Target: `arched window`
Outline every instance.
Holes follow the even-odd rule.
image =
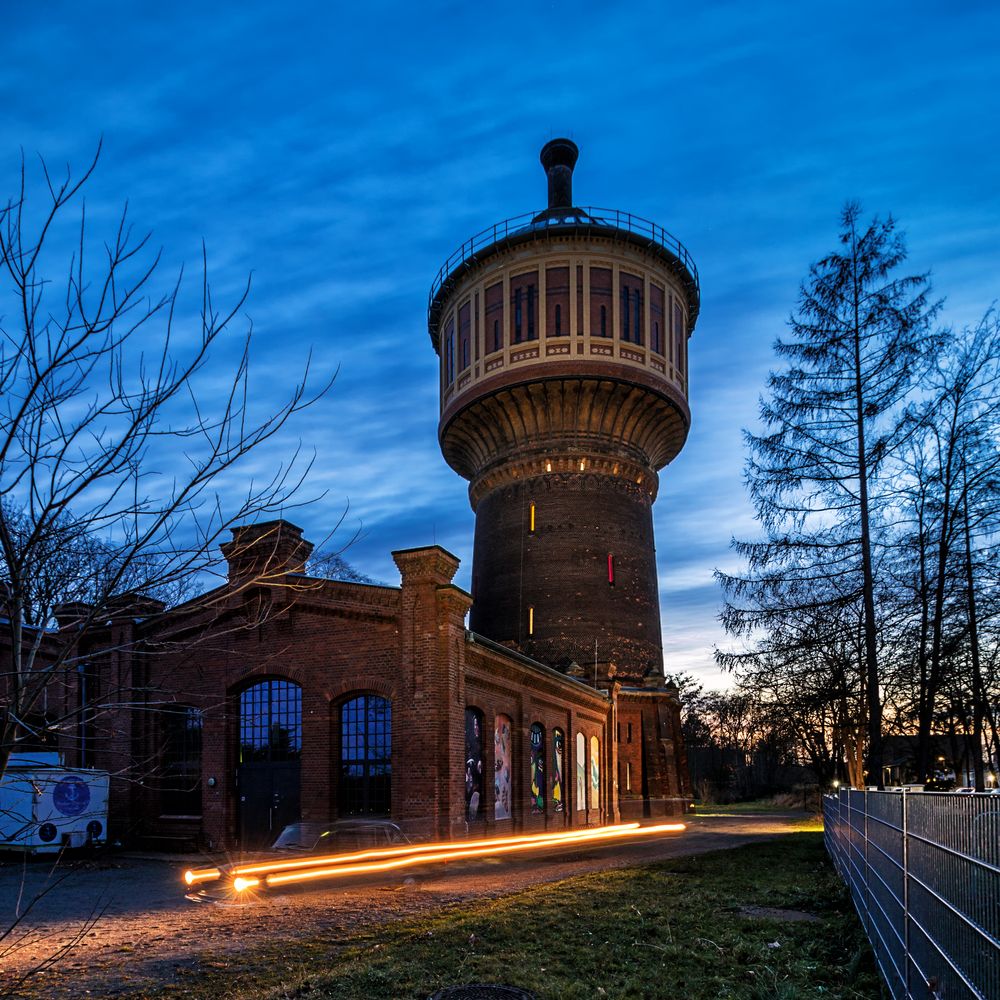
[[[591,809],[596,810],[600,809],[600,744],[597,736],[592,736],[590,742],[590,779]]]
[[[546,797],[545,748],[544,728],[538,723],[534,723],[530,728],[529,734],[530,740],[530,770],[531,814],[544,814]]]
[[[607,315],[606,308],[603,304],[600,308],[600,337],[607,337]]]
[[[240,763],[292,761],[300,759],[302,740],[301,711],[301,688],[293,682],[281,680],[266,680],[245,689],[240,696]]]
[[[391,701],[378,696],[365,694],[346,702],[340,708],[340,754],[338,804],[338,814],[342,816],[389,815],[391,811]]]
[[[465,792],[466,814],[468,822],[475,822],[483,818],[483,713],[478,709],[468,706],[465,711]]]
[[[576,784],[576,793],[575,798],[577,811],[585,811],[587,805],[586,744],[583,732],[578,732],[576,736],[576,758],[575,762]]]
[[[162,715],[163,738],[162,765],[161,808],[162,814],[170,816],[198,816],[202,815],[201,775],[203,714],[200,709],[189,706],[178,705],[167,708]]]
[[[551,777],[551,795],[554,813],[562,813],[564,809],[564,769],[565,735],[561,729],[555,728],[552,735],[552,748],[553,746]]]
[[[555,305],[554,323],[555,327],[554,334],[556,336],[561,336],[561,307],[560,303]]]
[[[498,715],[495,720],[494,767],[495,771],[494,794],[494,819],[499,820],[512,818],[511,802],[511,744],[512,722],[507,715]]]

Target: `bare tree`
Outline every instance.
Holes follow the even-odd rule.
[[[148,235],[136,235],[124,209],[109,236],[96,251],[81,192],[97,166],[97,154],[80,176],[55,179],[42,161],[38,188],[31,186],[23,156],[17,194],[0,209],[0,574],[4,579],[1,651],[8,661],[0,673],[0,775],[13,751],[47,722],[42,707],[50,683],[75,664],[76,651],[89,632],[129,607],[146,614],[181,596],[218,562],[217,543],[229,529],[291,508],[312,460],[297,447],[260,479],[246,460],[285,428],[289,420],[328,391],[329,380],[310,390],[309,360],[290,380],[286,398],[267,412],[257,413],[250,378],[251,329],[233,333],[250,284],[223,310],[213,302],[204,249],[196,305],[187,312],[181,273],[164,287]],[[73,608],[75,642],[53,641],[53,626],[67,604]],[[69,214],[79,205],[71,247],[62,242]],[[211,358],[225,349],[226,359]]]

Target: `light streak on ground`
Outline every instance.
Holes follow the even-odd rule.
[[[201,882],[216,880],[224,876],[237,877],[306,868],[356,863],[379,860],[409,855],[452,851],[456,850],[456,841],[410,845],[393,848],[368,849],[363,851],[334,855],[301,857],[293,860],[251,862],[228,867],[223,871],[216,867],[186,871],[183,878],[189,886]],[[597,836],[607,832],[639,829],[639,823],[631,822],[623,824],[577,831],[563,831],[498,838],[486,838],[460,842],[463,848],[493,847],[534,842],[543,844],[570,836]]]
[[[529,850],[556,846],[591,845],[629,838],[652,836],[665,833],[683,831],[686,825],[677,823],[644,827],[632,826],[628,828],[601,828],[597,830],[565,833],[546,840],[520,838],[520,842],[498,845],[495,840],[478,847],[458,846],[429,853],[420,853],[379,861],[357,864],[339,864],[335,866],[304,868],[297,871],[273,872],[264,876],[263,885],[269,887],[314,880],[383,872],[424,865],[507,854]],[[261,884],[261,880],[251,876],[234,879],[234,888],[241,892]]]

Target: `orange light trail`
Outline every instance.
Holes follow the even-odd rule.
[[[301,869],[297,871],[273,872],[263,877],[264,886],[271,887],[304,881],[390,871],[413,866],[490,856],[546,847],[611,841],[628,837],[648,836],[685,830],[685,824],[661,824],[647,827],[630,826],[626,828],[602,828],[595,831],[574,832],[558,835],[544,841],[535,839],[498,846],[497,841],[489,842],[488,846],[453,848],[449,850],[439,850],[434,853],[414,854],[366,864],[339,864],[333,867]],[[259,879],[251,877],[234,879],[234,888],[240,891],[261,884]]]
[[[410,845],[394,848],[372,849],[344,854],[301,858],[284,861],[263,861],[237,865],[226,869],[225,875],[237,877],[313,867],[329,866],[378,860],[416,854],[426,854],[456,850],[456,841],[438,843]],[[553,841],[558,842],[567,837],[594,837],[606,832],[639,829],[639,823],[632,822],[580,831],[564,831],[499,838],[486,838],[462,842],[463,848],[492,847],[536,842],[543,845]],[[189,886],[199,882],[217,880],[223,876],[223,872],[215,867],[186,871],[183,878]]]

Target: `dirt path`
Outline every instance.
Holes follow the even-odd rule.
[[[0,996],[64,998],[134,996],[180,980],[195,966],[251,950],[263,940],[321,938],[336,945],[368,929],[402,918],[435,913],[452,904],[507,895],[535,885],[587,873],[728,848],[793,832],[795,816],[696,817],[685,832],[659,840],[529,859],[508,859],[381,882],[269,895],[244,905],[195,904],[184,898],[179,874],[196,859],[123,859],[76,867],[32,909],[26,920],[0,946]],[[48,868],[32,864],[22,880],[22,865],[0,866],[0,915],[15,914],[19,896],[27,901],[47,885]],[[7,993],[14,981],[67,946],[69,950],[48,968],[37,971],[17,993]]]

